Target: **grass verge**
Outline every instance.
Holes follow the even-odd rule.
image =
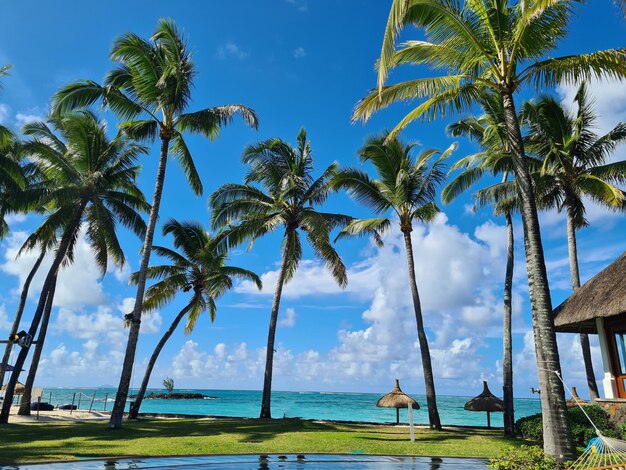
[[[416,429],[416,441],[410,443],[408,427],[367,426],[286,419],[266,421],[249,419],[188,420],[142,419],[125,423],[121,430],[108,430],[104,422],[43,423],[5,426],[1,429],[0,464],[123,456],[161,456],[213,454],[310,453],[349,453],[415,455],[458,457],[491,457],[497,455],[507,446],[517,446],[526,443],[519,439],[505,439],[500,430],[452,429],[436,432],[425,429]]]

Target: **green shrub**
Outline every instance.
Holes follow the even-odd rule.
[[[506,449],[502,456],[490,459],[488,467],[494,470],[552,470],[557,467],[554,460],[544,454],[541,448],[534,446],[523,446],[518,448],[512,447]]]
[[[576,446],[586,446],[590,439],[596,436],[596,432],[592,425],[579,407],[573,407],[568,409],[568,419],[574,442]],[[516,430],[524,439],[537,442],[543,442],[542,427],[542,418],[541,413],[520,419],[516,423]],[[609,414],[599,406],[593,405],[584,407],[585,411],[603,435],[607,437],[620,437],[620,433],[614,429],[609,420]]]

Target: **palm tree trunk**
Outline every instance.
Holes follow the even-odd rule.
[[[42,288],[42,293],[49,292],[56,278],[58,271],[70,245],[73,239],[72,235],[80,224],[87,202],[82,202],[79,207],[75,219],[68,230],[64,233],[51,267],[44,281]],[[21,348],[8,383],[0,414],[0,424],[7,424],[14,395],[14,389],[19,377],[20,372],[26,360],[30,347]],[[41,295],[34,315],[27,334],[31,337],[35,337],[46,305],[47,295]]]
[[[290,249],[290,235],[286,232],[286,244],[283,252],[281,264],[274,294],[268,334],[264,380],[261,409],[260,414],[260,419],[271,419],[271,399],[272,379],[274,350],[277,321],[287,264],[287,259]]]
[[[109,424],[110,429],[121,428],[122,420],[129,389],[139,335],[145,290],[147,272],[159,210],[165,177],[170,137],[161,134],[161,147],[157,173],[152,205],[150,211],[149,220],[144,241],[141,261],[137,284],[137,290],[134,308],[131,314],[132,316],[121,376]]]
[[[30,403],[32,400],[32,390],[34,383],[40,359],[44,344],[52,308],[56,286],[57,277],[55,274],[51,287],[47,294],[46,304],[42,318],[39,333],[27,379],[24,385],[24,390],[21,401],[21,405],[18,411],[18,415],[30,415]]]
[[[514,233],[511,212],[505,214],[507,230],[507,259],[504,290],[503,341],[503,390],[504,412],[503,418],[504,422],[504,434],[510,436],[514,436],[515,430],[513,383],[512,350],[512,290],[514,263]]]
[[[521,211],[524,231],[526,252],[526,262],[535,338],[538,372],[541,394],[544,447],[546,453],[553,456],[560,462],[573,458],[575,451],[567,418],[567,410],[563,385],[560,379],[561,369],[552,313],[552,305],[533,187],[528,169],[524,160],[525,151],[512,93],[503,87],[500,91],[503,101],[505,123],[507,135],[513,157],[514,169],[521,201]]]
[[[576,230],[574,222],[574,217],[570,208],[567,208],[567,226],[568,248],[569,259],[571,278],[573,290],[576,291],[580,286],[580,279],[577,252]],[[580,340],[584,362],[589,392],[590,398],[592,401],[599,398],[599,394],[592,362],[589,338],[587,334],[581,333]]]
[[[424,377],[427,405],[429,416],[429,424],[431,429],[441,430],[441,424],[436,402],[436,398],[435,387],[428,341],[424,328],[420,300],[415,276],[414,261],[411,237],[411,228],[402,228],[405,242],[409,275],[409,280],[415,314]]]
[[[136,419],[146,391],[152,371],[162,349],[176,329],[183,317],[188,313],[192,306],[193,300],[189,304],[180,311],[168,329],[164,334],[155,348],[149,361],[140,387],[129,415],[129,419]]]
[[[10,336],[14,336],[18,331],[28,294],[31,283],[45,256],[46,252],[42,249],[40,254],[28,275],[24,283],[21,294],[20,299],[13,323],[10,332]],[[4,379],[13,344],[11,343],[7,343],[2,361],[0,364],[0,388],[4,383]]]

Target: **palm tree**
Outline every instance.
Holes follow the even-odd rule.
[[[158,246],[152,247],[156,254],[169,260],[171,264],[149,267],[147,274],[148,279],[161,279],[156,283],[147,289],[143,310],[147,311],[160,308],[171,302],[178,292],[192,292],[191,299],[177,315],[157,345],[148,363],[145,374],[131,411],[128,417],[136,418],[147,388],[152,370],[161,351],[184,317],[186,317],[185,335],[191,333],[199,316],[208,310],[212,322],[214,321],[217,309],[215,300],[233,287],[233,278],[252,280],[261,289],[263,284],[256,274],[248,270],[232,266],[225,266],[227,255],[223,250],[219,250],[220,238],[209,235],[199,223],[170,220],[163,228],[164,235],[172,234],[174,238],[173,242],[178,251]],[[131,280],[137,279],[135,274]]]
[[[572,286],[574,291],[580,287],[580,280],[577,251],[576,230],[587,225],[583,197],[587,197],[600,204],[613,210],[626,207],[626,194],[615,185],[626,183],[626,161],[605,163],[619,143],[626,141],[626,123],[621,122],[605,135],[599,137],[593,130],[597,119],[584,82],[580,85],[574,100],[578,108],[576,113],[571,113],[552,97],[543,97],[537,102],[525,102],[522,111],[522,122],[528,127],[527,148],[544,161],[537,179],[540,190],[539,205],[543,208],[554,208],[566,212],[569,261]],[[588,334],[581,334],[580,338],[590,396],[592,400],[599,398],[598,390],[592,363]]]
[[[487,173],[494,175],[502,174],[503,183],[507,182],[509,175],[513,173],[512,160],[508,149],[504,125],[502,101],[498,95],[489,92],[480,100],[484,115],[477,117],[467,117],[449,125],[448,130],[453,137],[464,136],[480,144],[481,152],[461,158],[450,170],[462,169],[461,173],[445,187],[441,194],[444,203],[449,203],[472,186]],[[506,195],[502,200],[496,200],[496,214],[505,216],[507,235],[507,256],[503,300],[503,371],[504,433],[513,436],[515,431],[513,385],[512,340],[512,291],[514,260],[514,233],[511,209],[506,203],[508,199]],[[496,197],[503,195],[495,191]]]
[[[394,213],[404,238],[407,257],[410,289],[412,296],[422,363],[430,425],[431,429],[442,429],[436,402],[436,393],[427,336],[425,332],[421,304],[415,274],[413,250],[411,236],[414,221],[430,223],[439,212],[435,199],[438,186],[446,179],[442,161],[455,149],[454,144],[433,163],[432,158],[440,153],[436,150],[426,150],[415,158],[412,153],[416,143],[404,143],[396,138],[388,139],[388,133],[369,138],[359,152],[361,162],[371,162],[377,173],[378,179],[372,179],[364,172],[358,169],[344,169],[336,174],[332,182],[334,189],[344,189],[352,196],[370,207],[378,214],[383,215],[390,211]],[[391,220],[385,217],[361,220],[354,220],[340,233],[340,237],[348,235],[358,235],[374,233],[376,240],[381,243],[379,235],[391,227]]]
[[[415,119],[432,119],[450,112],[468,110],[488,89],[502,96],[507,138],[514,163],[514,171],[521,198],[521,211],[525,237],[527,267],[537,356],[539,380],[542,392],[544,451],[561,461],[573,457],[574,449],[569,428],[563,387],[559,378],[560,366],[552,315],[552,305],[531,178],[524,160],[524,146],[513,95],[525,84],[538,88],[595,77],[626,78],[626,48],[560,57],[550,57],[551,52],[566,34],[569,19],[574,9],[575,0],[532,1],[486,0],[467,0],[462,4],[457,0],[393,0],[386,28],[378,68],[378,87],[357,105],[353,118],[367,120],[373,113],[397,101],[424,99],[421,103],[406,115],[391,133],[390,138]],[[403,64],[426,64],[443,74],[385,86],[389,70]],[[426,41],[407,41],[396,48],[398,34],[410,24],[425,31]]]
[[[106,125],[90,112],[83,111],[50,120],[52,129],[46,123],[38,122],[26,125],[23,132],[32,138],[25,145],[25,152],[37,163],[49,186],[39,191],[39,203],[52,208],[43,222],[25,241],[22,251],[46,245],[59,234],[59,240],[50,269],[44,281],[39,301],[28,332],[31,338],[36,334],[40,323],[46,324],[49,317],[53,290],[57,275],[62,266],[73,262],[77,239],[84,229],[102,274],[106,273],[109,257],[120,266],[126,261],[116,233],[116,226],[119,222],[141,236],[145,233],[145,224],[137,211],[147,211],[149,207],[135,182],[140,167],[135,164],[138,157],[146,153],[147,149],[134,143],[122,134],[111,140],[106,136]],[[29,347],[23,347],[20,351],[8,385],[0,416],[0,423],[7,423],[15,385],[28,354]],[[27,383],[33,384],[37,363],[33,362]],[[45,331],[41,330],[36,348],[43,348]],[[30,390],[26,389],[23,399],[28,404]]]
[[[256,239],[280,229],[284,230],[283,234],[281,262],[274,294],[268,334],[262,403],[260,418],[271,418],[271,390],[276,327],[283,285],[294,277],[302,256],[300,234],[304,232],[317,257],[322,260],[337,283],[342,287],[348,283],[345,266],[328,239],[333,228],[347,224],[352,219],[345,215],[321,212],[316,210],[329,196],[329,179],[338,167],[336,163],[331,164],[316,180],[312,175],[314,160],[304,127],[298,134],[295,148],[277,137],[246,147],[242,159],[250,168],[243,184],[226,184],[217,189],[210,198],[213,228],[229,227],[225,233],[227,244],[232,247],[248,240],[252,243]]]
[[[202,135],[210,139],[217,138],[220,128],[231,122],[236,114],[240,114],[248,125],[256,129],[258,125],[254,111],[242,105],[227,105],[204,109],[194,112],[186,112],[191,98],[195,68],[184,39],[172,20],[161,19],[153,36],[147,41],[132,33],[127,33],[115,41],[111,54],[112,60],[118,64],[105,78],[103,86],[90,80],[67,85],[53,97],[53,109],[57,112],[88,106],[99,100],[124,120],[119,128],[132,138],[153,141],[158,137],[160,141],[160,153],[151,211],[148,223],[137,280],[137,290],[123,366],[115,401],[109,424],[110,428],[120,428],[131,378],[140,327],[147,272],[165,178],[167,158],[170,151],[181,166],[193,191],[198,195],[202,194],[202,185],[190,152],[183,137],[186,132]]]

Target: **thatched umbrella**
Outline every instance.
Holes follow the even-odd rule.
[[[412,410],[415,409],[420,409],[418,403],[413,399],[404,393],[400,388],[398,379],[396,377],[393,390],[379,399],[376,404],[377,407],[396,408],[396,423],[399,424],[399,408],[407,408],[409,412],[410,429],[412,442],[414,439],[413,419]]]
[[[22,383],[18,382],[17,382],[15,386],[14,393],[19,394],[23,393],[25,387]],[[4,384],[0,389],[1,390],[7,390],[8,384]]]
[[[488,428],[490,428],[490,412],[504,412],[504,402],[492,394],[488,388],[487,381],[483,381],[484,387],[482,393],[470,400],[465,404],[464,409],[470,411],[487,412],[487,418]]]
[[[571,391],[572,395],[572,396],[568,401],[567,399],[566,405],[569,407],[575,407],[579,405],[589,404],[585,400],[581,399],[578,395],[575,386],[573,386]]]

